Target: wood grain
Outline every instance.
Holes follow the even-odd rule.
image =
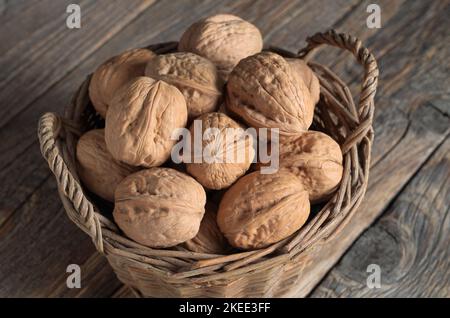
[[[448,137],[408,185],[389,207],[384,215],[356,241],[349,251],[312,294],[315,297],[450,297],[450,251],[448,244],[450,236],[450,140]],[[381,289],[368,289],[366,282],[368,273],[366,271],[369,264],[377,264],[381,270]]]
[[[344,250],[350,246],[351,242],[377,218],[388,205],[394,193],[400,191],[420,166],[413,166],[413,162],[419,157],[426,160],[431,152],[424,150],[422,141],[429,144],[439,145],[448,133],[450,125],[448,108],[443,111],[443,105],[449,105],[450,81],[447,75],[448,70],[444,67],[447,53],[450,49],[450,44],[444,40],[447,34],[446,27],[441,24],[448,19],[444,10],[448,3],[442,2],[423,8],[420,14],[414,10],[405,18],[405,23],[394,18],[392,25],[393,31],[405,30],[406,36],[399,32],[400,43],[393,45],[381,59],[380,64],[383,70],[381,82],[385,81],[379,91],[382,96],[377,102],[377,109],[384,123],[389,122],[391,117],[388,108],[403,113],[403,123],[391,123],[388,129],[385,123],[381,126],[375,125],[376,131],[381,133],[375,138],[373,164],[368,192],[360,209],[361,211],[337,239],[328,259],[321,260],[322,264],[315,269],[316,273],[325,273],[325,268],[331,268],[340,257],[339,253],[332,253],[337,249]],[[413,33],[406,22],[414,20],[420,15],[423,19],[419,22],[420,28]],[[387,145],[380,139],[394,129],[398,131],[403,129],[403,133],[396,133]],[[430,139],[424,138],[424,129],[439,135]],[[380,32],[376,38],[381,42],[383,38]],[[417,41],[410,42],[412,34]],[[319,281],[310,282],[310,287]],[[377,42],[376,46],[383,46]],[[333,269],[329,275],[333,275]]]
[[[111,297],[114,298],[133,298],[135,297],[133,293],[127,286],[123,285],[119,288],[119,289],[114,292]]]
[[[0,262],[1,273],[0,296],[5,297],[17,297],[21,296],[34,297],[45,296],[50,290],[42,286],[52,286],[54,282],[61,280],[66,271],[66,267],[70,264],[82,264],[90,257],[85,251],[93,248],[89,238],[81,235],[81,231],[74,227],[64,214],[55,212],[61,209],[61,203],[55,200],[47,200],[48,193],[57,191],[55,183],[49,178],[19,209],[6,220],[0,230],[1,243],[0,248],[1,257]],[[53,215],[44,217],[46,210],[54,211]],[[70,261],[60,262],[64,259]],[[31,252],[34,248],[35,252]]]
[[[384,9],[383,18],[386,28],[376,31],[365,28],[365,10],[367,1],[321,1],[264,1],[256,4],[252,1],[194,1],[189,2],[161,1],[153,4],[122,29],[98,45],[90,41],[90,54],[73,63],[73,70],[60,77],[54,77],[54,84],[35,96],[28,105],[11,117],[2,116],[4,127],[0,131],[0,167],[4,167],[0,173],[5,186],[0,191],[0,254],[24,236],[39,237],[32,242],[27,240],[16,249],[10,249],[0,261],[0,295],[69,297],[78,296],[131,296],[126,288],[122,288],[102,256],[97,254],[85,234],[75,228],[65,216],[53,185],[54,181],[40,156],[36,142],[35,128],[37,116],[45,111],[60,110],[66,104],[76,87],[95,66],[107,58],[127,48],[141,46],[160,41],[176,40],[184,28],[199,17],[218,12],[230,12],[248,19],[262,29],[266,41],[295,51],[303,45],[305,36],[332,26],[340,26],[341,30],[358,35],[373,48],[382,61],[382,79],[377,106],[379,110],[376,123],[377,137],[374,147],[374,168],[371,175],[379,175],[379,181],[369,189],[368,197],[372,193],[372,202],[382,197],[382,201],[364,208],[374,211],[356,227],[356,232],[325,260],[318,260],[320,269],[312,273],[320,279],[342,254],[349,243],[379,214],[445,137],[447,131],[441,126],[447,123],[441,109],[446,100],[442,93],[446,83],[443,71],[437,70],[441,83],[434,83],[433,77],[426,75],[428,70],[436,72],[437,65],[442,62],[442,39],[442,27],[437,28],[438,37],[429,37],[428,33],[435,25],[430,22],[446,5],[426,5],[419,1],[411,3],[412,11],[405,15],[404,1],[379,1]],[[332,65],[339,75],[354,83],[353,88],[357,89],[360,73],[353,61],[338,54]],[[83,290],[68,290],[65,284],[65,267],[71,263],[81,264],[83,274]],[[420,40],[405,48],[401,47],[419,32],[416,28],[406,28],[423,13],[425,18],[420,21]],[[404,167],[395,164],[402,151],[415,159]],[[422,80],[430,89],[431,94],[424,94],[419,98],[413,94]],[[436,62],[419,68],[403,67],[412,63],[426,64],[429,56],[437,58]],[[397,85],[399,78],[394,75],[400,71],[406,79],[412,79],[408,86]],[[308,282],[301,291],[303,296],[317,284],[317,280]],[[386,193],[383,186],[384,176],[389,175],[390,192]],[[325,65],[330,65],[329,53],[318,53],[318,59],[327,58]],[[425,55],[419,48],[423,39],[427,40]],[[31,263],[24,262],[22,254],[30,255]],[[50,249],[61,253],[56,257],[51,257]],[[16,259],[20,259],[16,266],[8,265]],[[41,255],[47,255],[44,268]],[[393,171],[401,173],[395,181]],[[51,237],[41,239],[40,233]],[[437,23],[443,23],[441,14]],[[412,55],[404,54],[411,49]],[[8,275],[13,271],[20,274]]]
[[[66,0],[59,1],[49,0],[9,0],[9,1],[0,1],[0,14],[2,25],[0,32],[1,41],[0,42],[0,55],[1,55],[28,38],[51,21],[63,15],[66,7],[72,1]],[[9,35],[14,34],[14,36]]]
[[[85,0],[78,2],[81,8],[82,24],[81,29],[68,29],[66,25],[65,16],[66,7],[63,2],[53,2],[56,4],[48,9],[57,11],[62,13],[49,21],[27,38],[0,56],[0,100],[8,102],[8,107],[0,108],[0,128],[32,102],[73,69],[79,63],[118,32],[145,9],[152,4],[154,0],[135,0],[127,2],[114,0],[89,1]]]
[[[450,0],[426,3],[422,1],[407,1],[396,7],[396,13],[380,30],[365,41],[377,58],[381,74],[380,78],[381,84],[378,91],[378,97],[392,96],[396,94],[402,94],[406,91],[416,98],[420,96],[425,99],[437,94],[442,94],[447,88],[442,81],[449,78],[443,74],[448,73],[448,67],[442,57],[449,49],[449,42],[445,40],[449,18],[447,13],[450,9]],[[359,83],[355,80],[360,78],[360,72],[351,67],[351,63],[347,60],[342,64],[337,66],[338,72],[351,83],[350,88],[355,92],[359,87]],[[411,84],[413,80],[417,84],[427,80],[428,84],[419,90]],[[382,82],[389,82],[389,85],[383,85]],[[439,77],[433,72],[438,72]]]

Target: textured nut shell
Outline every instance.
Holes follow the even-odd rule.
[[[303,226],[309,216],[310,206],[308,194],[297,177],[286,170],[281,170],[274,174],[261,174],[257,171],[247,175],[238,180],[225,194],[220,204],[217,218],[218,226],[232,246],[244,249],[262,248],[279,241],[287,237]]]
[[[177,142],[172,140],[171,136],[175,129],[185,127],[187,120],[187,110],[185,100],[180,91],[175,87],[162,81],[156,81],[147,77],[138,77],[120,90],[112,102],[106,118],[105,137],[107,148],[115,159],[131,165],[149,167],[160,165],[169,158],[172,146]]]
[[[320,97],[320,84],[318,78],[304,60],[296,58],[288,58],[286,59],[293,70],[295,75],[300,77],[304,82],[308,88],[313,101],[314,105],[319,101]]]
[[[183,94],[186,100],[189,118],[195,118],[205,113],[211,112],[217,109],[218,103],[222,95],[222,82],[218,76],[217,70],[214,64],[208,60],[198,55],[191,53],[173,53],[171,54],[161,55],[153,59],[147,64],[146,71],[146,75],[154,79],[162,80],[177,87]]]
[[[218,138],[208,138],[208,140],[203,139],[202,144],[203,154],[209,152],[204,149],[211,149],[211,152],[216,153],[217,157],[224,162],[208,163],[204,157],[200,158],[201,163],[186,163],[187,171],[199,181],[205,188],[218,190],[229,187],[233,183],[248,170],[253,160],[255,154],[253,146],[253,140],[250,136],[246,136],[242,127],[236,122],[222,113],[209,113],[198,118],[202,124],[202,137],[207,129],[217,129],[221,132]],[[194,142],[195,138],[194,127],[195,123],[193,123],[190,128],[192,144],[191,142],[192,161],[194,161]],[[233,134],[227,137],[227,128],[232,128]],[[230,160],[225,159],[227,151],[233,156]],[[241,153],[243,157],[238,159],[237,153]]]
[[[98,129],[89,131],[81,136],[78,142],[76,150],[76,155],[78,163],[78,172],[82,181],[90,190],[106,200],[114,202],[114,192],[119,182],[135,170],[114,160],[106,148],[103,129]]]
[[[217,206],[211,202],[209,200],[206,204],[206,211],[202,220],[200,226],[198,233],[194,238],[184,243],[184,246],[189,250],[195,252],[213,254],[224,254],[228,252],[231,248],[223,235],[220,231],[218,227],[216,219],[217,217]]]
[[[107,110],[116,92],[125,84],[134,78],[144,75],[146,66],[149,61],[156,56],[156,54],[146,49],[135,49],[123,53],[110,59],[103,64],[99,66],[92,76],[89,87],[89,95],[94,107],[99,114],[104,118],[106,117]]]
[[[242,60],[231,73],[227,86],[227,105],[228,109],[238,115],[249,125],[258,128],[279,128],[280,136],[294,136],[308,129],[312,122],[314,113],[314,106],[308,89],[305,84],[293,71],[285,59],[275,53],[263,52]]]
[[[259,52],[262,50],[263,42],[261,34],[257,27],[250,23],[238,17],[227,14],[219,14],[197,22],[190,26],[181,37],[178,48],[179,51],[193,52],[210,60],[218,67],[219,71],[226,73],[230,72],[233,68],[241,59]]]
[[[280,145],[280,160],[279,162],[280,168],[286,168],[293,173],[297,175],[309,193],[311,202],[315,203],[320,202],[328,198],[336,189],[342,179],[343,169],[343,156],[339,145],[330,137],[322,132],[313,131],[309,131],[296,138],[283,140]]]
[[[198,233],[200,223],[204,214],[204,208],[206,201],[206,195],[201,185],[187,175],[169,168],[152,168],[140,171],[125,178],[118,186],[115,193],[115,207],[113,212],[114,220],[126,235],[137,242],[150,247],[170,247],[191,239]]]

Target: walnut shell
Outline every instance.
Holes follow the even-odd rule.
[[[185,100],[180,91],[175,87],[162,81],[156,81],[147,77],[137,77],[120,90],[112,102],[106,118],[105,137],[107,148],[115,159],[131,165],[149,167],[161,165],[169,158],[171,149],[176,142],[171,137],[175,129],[185,127],[187,120],[187,110]]]
[[[263,52],[244,59],[236,66],[230,75],[227,87],[227,108],[242,118],[247,124],[256,128],[279,128],[280,136],[295,136],[307,130],[312,123],[314,112],[314,105],[306,84],[297,76],[283,57],[271,52]]]
[[[98,67],[91,78],[89,86],[89,96],[96,111],[104,118],[106,117],[106,113],[113,98],[117,91],[125,84],[134,78],[141,76],[144,76],[146,64],[157,55],[148,49],[134,49],[123,53],[110,59]]]
[[[184,33],[179,41],[178,50],[181,51],[193,52],[206,58],[213,62],[224,76],[231,71],[240,60],[261,51],[263,46],[263,40],[260,31],[252,24],[236,16],[228,14],[219,14],[199,21],[191,25]]]
[[[191,137],[191,163],[186,162],[187,171],[199,181],[205,188],[217,190],[229,187],[233,183],[248,170],[253,160],[255,153],[253,146],[253,138],[245,133],[244,129],[236,122],[222,113],[208,113],[199,118],[192,124],[190,129]],[[202,138],[202,147],[199,158],[195,156],[195,146],[194,142],[198,138]],[[196,136],[200,131],[196,131],[195,127],[197,120],[201,122],[201,137]],[[207,136],[207,130],[216,129],[215,133],[212,131],[211,135]]]
[[[298,178],[287,170],[280,170],[275,174],[262,174],[258,171],[248,174],[237,181],[225,194],[221,200],[217,217],[217,222],[220,229],[232,246],[244,249],[262,248],[286,238],[303,226],[309,216],[310,206],[307,192]]]
[[[115,193],[115,207],[113,213],[114,220],[125,234],[136,242],[152,247],[171,247],[191,239],[196,236],[205,210],[206,196],[205,192],[201,185],[192,178],[185,174],[169,168],[152,168],[143,170],[126,177],[118,186]]]
[[[120,181],[135,171],[133,168],[115,161],[108,151],[106,147],[104,135],[104,129],[95,129],[87,132],[81,136],[77,144],[76,152],[76,156],[78,164],[78,172],[81,179],[88,189],[109,202],[114,202],[114,192]]]
[[[213,254],[226,254],[231,248],[223,235],[220,231],[218,227],[216,219],[217,217],[217,205],[209,201],[207,201],[205,209],[206,209],[203,219],[202,219],[198,233],[194,238],[184,243],[184,247],[191,251],[195,252]]]
[[[304,82],[308,88],[313,101],[314,105],[319,101],[320,97],[320,84],[318,79],[311,68],[307,64],[304,60],[297,58],[288,58],[286,59],[293,70],[295,75],[300,77]]]
[[[317,203],[326,200],[337,188],[342,178],[343,170],[343,156],[339,144],[326,134],[316,131],[308,131],[295,138],[287,139],[281,141],[279,151],[279,167],[287,169],[299,177],[305,188],[309,193],[310,199],[312,203]]]
[[[153,59],[148,63],[145,71],[146,75],[154,79],[162,80],[177,87],[183,94],[186,100],[189,118],[195,118],[205,113],[211,112],[217,109],[218,103],[222,95],[222,88],[223,84],[218,76],[216,67],[212,62],[198,55],[191,53],[173,53],[171,54],[161,55]]]

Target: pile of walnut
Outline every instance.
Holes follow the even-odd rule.
[[[324,133],[308,130],[312,123],[315,104],[319,101],[320,88],[319,81],[307,64],[299,59],[284,58],[274,53],[262,52],[263,42],[260,31],[252,24],[232,15],[220,14],[197,22],[187,29],[179,42],[177,53],[158,55],[146,49],[137,49],[126,52],[107,61],[97,69],[91,79],[89,93],[94,108],[105,120],[105,128],[88,131],[79,140],[77,147],[78,172],[84,185],[103,199],[114,202],[113,218],[127,237],[146,246],[161,248],[177,246],[195,252],[225,254],[236,248],[243,249],[262,248],[286,238],[302,227],[309,217],[311,203],[324,202],[337,188],[343,175],[342,154],[339,145]],[[178,128],[189,127],[195,118],[202,121],[202,129],[237,127],[278,128],[280,136],[279,171],[272,174],[261,174],[262,163],[252,164],[255,155],[253,138],[247,138],[244,146],[247,154],[243,163],[189,163],[178,165],[171,163],[171,151],[177,141],[170,136]],[[225,148],[234,146],[221,137]],[[210,197],[220,197],[220,203],[214,202]]]

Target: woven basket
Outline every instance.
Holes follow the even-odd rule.
[[[103,120],[95,113],[88,96],[89,77],[82,85],[65,111],[64,118],[52,113],[44,114],[40,119],[38,131],[42,154],[56,177],[60,197],[70,219],[91,237],[98,251],[105,255],[120,280],[134,291],[136,296],[155,297],[273,297],[294,296],[297,286],[303,278],[302,272],[312,249],[320,254],[320,248],[338,233],[352,217],[363,198],[368,181],[370,154],[373,137],[372,123],[374,111],[374,99],[378,76],[378,69],[374,56],[355,38],[332,30],[325,33],[319,33],[307,39],[308,46],[296,55],[274,47],[268,49],[284,56],[302,58],[308,61],[312,50],[323,44],[328,44],[351,52],[365,71],[357,108],[348,87],[326,67],[315,63],[308,63],[319,78],[321,86],[321,99],[316,107],[313,128],[327,133],[340,144],[344,155],[344,170],[342,182],[333,197],[316,213],[303,228],[284,240],[266,248],[227,255],[215,255],[191,252],[178,247],[170,249],[154,249],[139,244],[125,237],[111,220],[110,207],[80,186],[75,161],[76,142],[83,131],[104,126]],[[177,43],[172,42],[148,47],[159,54],[176,51]]]

